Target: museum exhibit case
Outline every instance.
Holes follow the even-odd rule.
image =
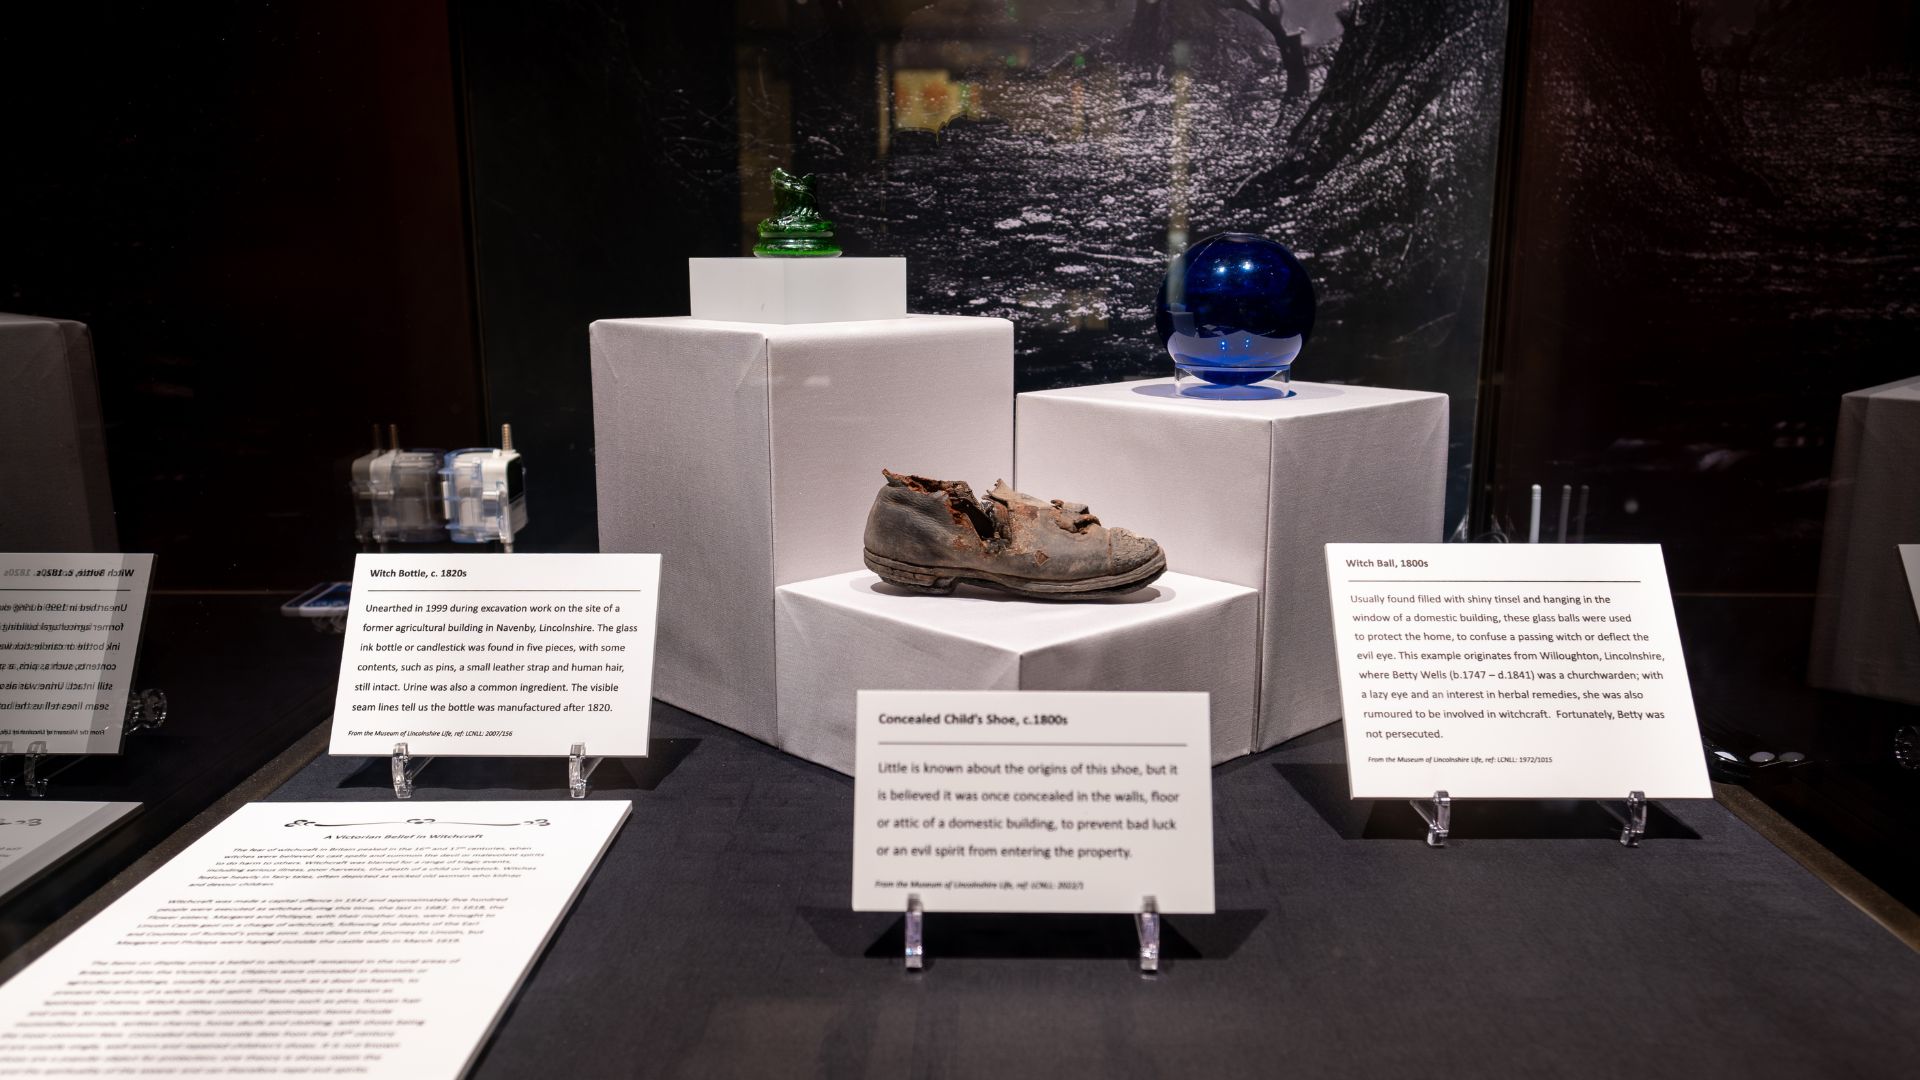
[[[1920,1055],[1920,432],[1919,25],[1905,5],[1794,0],[1129,0],[1125,2],[352,3],[20,12],[23,48],[0,78],[22,110],[0,275],[0,1074],[460,1076],[1550,1074],[1909,1076]]]

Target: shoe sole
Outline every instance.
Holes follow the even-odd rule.
[[[1166,571],[1164,553],[1157,553],[1152,561],[1126,573],[1069,582],[1041,581],[971,569],[924,567],[892,560],[863,549],[865,565],[888,584],[914,592],[930,595],[950,595],[962,583],[997,589],[1026,597],[1063,599],[1118,595],[1134,591],[1149,585]]]

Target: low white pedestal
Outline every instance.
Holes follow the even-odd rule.
[[[999,319],[911,315],[901,319],[785,326],[671,318],[598,321],[590,327],[600,547],[605,552],[656,552],[663,555],[655,695],[669,703],[772,742],[775,714],[773,589],[778,585],[861,567],[865,517],[887,469],[986,485],[1011,474],[1012,325]]]
[[[1250,752],[1254,735],[1257,653],[1258,598],[1253,590],[1173,572],[1129,596],[1088,603],[1022,601],[996,592],[966,588],[948,598],[908,594],[886,585],[865,570],[785,585],[776,592],[779,665],[778,747],[844,773],[853,770],[855,693],[863,689],[1024,689],[1150,691],[1205,691],[1211,695],[1212,760],[1216,763]]]
[[[690,310],[693,318],[783,324],[906,318],[906,260],[902,258],[769,258],[689,258]]]
[[[1920,622],[1916,617],[1897,545],[1920,543],[1920,376],[1845,394],[1841,401],[1815,611],[1809,676],[1814,686],[1910,703],[1920,703]]]
[[[1103,523],[1152,537],[1163,545],[1171,569],[1259,589],[1262,595],[1260,717],[1254,748],[1263,749],[1340,718],[1341,709],[1323,549],[1327,542],[1443,540],[1448,404],[1445,394],[1295,382],[1296,397],[1265,400],[1209,400],[1178,396],[1169,378],[1021,394],[1017,400],[1016,485],[1034,497],[1087,503]]]

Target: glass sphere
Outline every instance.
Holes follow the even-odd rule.
[[[1244,387],[1286,374],[1312,331],[1316,298],[1305,268],[1284,245],[1250,234],[1229,232],[1205,238],[1172,259],[1156,303],[1156,329],[1184,382],[1189,375],[1215,387]]]

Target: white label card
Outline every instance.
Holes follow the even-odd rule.
[[[1900,544],[1898,548],[1914,603],[1917,616],[1920,616],[1920,544]]]
[[[463,1074],[629,812],[628,801],[248,803],[0,988],[0,1076],[352,1076],[401,1080],[453,1080]]]
[[[1148,897],[1162,913],[1212,913],[1214,908],[1209,705],[1207,694],[1013,691],[859,691],[857,704],[853,909],[903,911],[912,896],[928,911],[1134,913]]]
[[[1330,544],[1326,545],[1352,798],[1420,798],[1443,789],[1456,798],[1621,798],[1638,789],[1651,798],[1710,798],[1711,791],[1661,551],[1657,545]]]
[[[584,743],[588,755],[643,756],[647,753],[660,557],[652,554],[362,554],[357,559],[329,752],[339,755],[387,755],[402,741],[411,755],[565,756],[573,744]]]
[[[92,802],[25,800],[0,801],[0,900],[92,842],[141,806],[135,802]]]
[[[153,566],[152,554],[56,554],[0,553],[0,754],[113,754],[119,752]]]

